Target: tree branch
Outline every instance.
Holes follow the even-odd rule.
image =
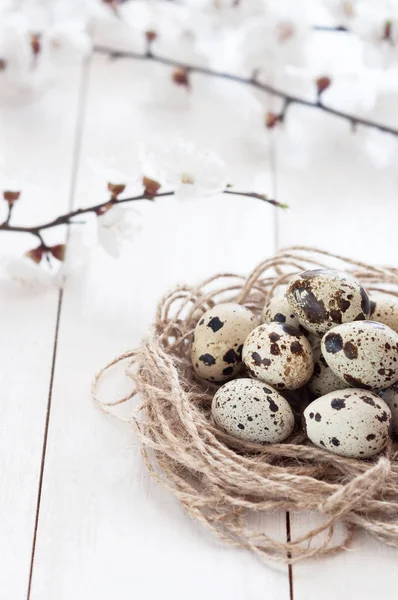
[[[316,31],[331,32],[335,32],[352,33],[349,29],[342,25],[338,26],[318,25],[314,25],[313,28]]]
[[[327,106],[323,103],[318,101],[310,101],[294,95],[289,94],[267,83],[262,83],[257,80],[255,75],[252,77],[245,77],[226,72],[218,71],[205,67],[197,66],[185,63],[157,55],[152,52],[148,53],[142,53],[131,51],[120,51],[109,48],[105,46],[98,45],[94,47],[94,52],[99,54],[106,55],[113,59],[124,58],[142,61],[151,61],[181,70],[189,74],[196,73],[216,78],[223,79],[246,85],[265,92],[273,96],[280,98],[284,101],[283,118],[286,116],[287,109],[293,104],[300,105],[324,112],[347,121],[349,123],[356,126],[360,125],[394,135],[398,137],[398,129],[392,128],[371,120],[362,118],[352,114]]]
[[[113,198],[104,202],[82,209],[77,209],[61,215],[54,219],[40,225],[30,226],[19,226],[10,224],[10,213],[7,218],[0,226],[0,231],[29,234],[35,236],[39,240],[41,248],[48,249],[42,237],[42,232],[55,227],[77,223],[73,218],[87,214],[92,213],[98,216],[113,206],[133,202],[145,200],[146,201],[154,201],[158,199],[175,195],[175,192],[164,192],[153,195],[146,193],[137,196],[124,198]],[[269,199],[264,195],[251,192],[242,192],[226,189],[223,193],[258,199],[268,203],[276,207],[287,208],[287,205],[279,203],[275,200]],[[79,221],[80,225],[83,222]]]

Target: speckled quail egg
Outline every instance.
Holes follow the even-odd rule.
[[[247,336],[257,324],[255,315],[248,309],[238,304],[232,303],[224,303],[216,306],[205,313],[199,321],[195,329],[191,351],[191,359],[195,372],[201,377],[209,381],[220,382],[226,381],[236,375],[242,366],[242,347]]]
[[[336,390],[347,388],[347,383],[338,377],[332,370],[327,363],[322,354],[321,347],[321,341],[318,337],[317,344],[312,346],[313,357],[314,361],[314,368],[312,376],[308,384],[309,389],[315,396],[321,396]]]
[[[313,360],[311,346],[303,334],[297,329],[282,323],[273,322],[269,324],[263,324],[254,329],[248,336],[244,344],[242,355],[243,360],[250,373],[256,378],[280,389],[297,389],[306,383],[311,377],[313,370]]]
[[[305,409],[303,417],[303,426],[309,439],[317,446],[343,456],[362,458],[370,457],[380,452],[385,446],[387,442],[391,417],[390,409],[382,399],[371,391],[360,389],[349,388],[343,390],[332,392],[321,397],[313,402]]]
[[[298,320],[295,316],[287,300],[286,296],[282,294],[278,294],[269,299],[265,304],[261,316],[261,323],[267,323],[276,322],[283,323],[290,325],[298,329],[300,328],[300,324]]]
[[[334,373],[349,385],[356,387],[379,390],[392,385],[398,380],[398,334],[385,325],[372,321],[359,321],[350,323],[345,323],[334,328],[323,337],[321,343],[322,353],[327,363]]]
[[[391,387],[386,389],[379,392],[380,397],[386,402],[389,407],[391,411],[392,417],[392,427],[395,432],[398,433],[398,382]]]
[[[371,313],[370,318],[374,321],[382,323],[388,326],[396,332],[398,333],[398,298],[386,293],[372,293],[371,298]]]
[[[247,441],[261,443],[277,443],[287,438],[293,430],[294,424],[294,418],[293,413],[288,403],[275,389],[253,379],[242,378],[225,383],[216,393],[212,402],[212,415],[217,425],[231,435]]]
[[[322,269],[304,271],[298,274],[290,281],[286,294],[287,299],[294,313],[304,328],[318,335],[324,334],[331,328],[339,324],[368,318],[370,314],[370,301],[368,295],[359,282],[347,275],[333,270]]]

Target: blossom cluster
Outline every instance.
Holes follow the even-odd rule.
[[[220,0],[2,0],[0,4],[0,100],[42,93],[62,76],[64,65],[78,64],[92,52],[104,52],[114,56],[128,56],[160,61],[170,67],[170,78],[184,93],[195,93],[191,74],[196,68],[208,74],[259,86],[278,97],[271,110],[266,95],[263,101],[253,95],[253,106],[257,106],[261,127],[275,130],[283,159],[291,156],[304,167],[311,148],[319,148],[319,127],[286,116],[288,108],[295,102],[340,114],[354,126],[374,122],[371,128],[362,127],[357,135],[360,145],[378,167],[387,166],[398,154],[397,131],[378,125],[377,110],[383,99],[394,97],[398,91],[398,0]],[[226,164],[210,150],[200,150],[190,142],[178,139],[171,144],[163,143],[142,152],[140,164],[132,165],[126,174],[109,158],[93,167],[107,186],[108,200],[83,211],[95,224],[95,238],[109,255],[118,257],[123,243],[134,238],[143,223],[140,213],[127,204],[131,200],[154,199],[159,193],[185,199],[226,192],[229,186]],[[37,237],[38,245],[29,249],[21,262],[8,264],[9,271],[18,278],[28,271],[63,263],[56,278],[65,272],[77,243],[47,245],[41,234],[45,228],[32,227],[30,233]],[[0,176],[0,189],[7,209],[6,218],[0,225],[0,230],[23,231],[13,226],[13,205],[25,197],[25,185],[11,181],[6,158]],[[78,230],[73,214],[60,216],[62,224]],[[134,189],[134,198],[122,197],[127,188]],[[77,234],[80,251],[85,237]],[[250,193],[244,195],[265,199],[261,194]]]
[[[0,231],[21,232],[34,236],[39,243],[27,251],[23,257],[17,259],[6,257],[2,262],[8,273],[15,279],[37,283],[62,283],[63,279],[76,265],[76,259],[80,262],[90,243],[90,223],[95,227],[95,241],[112,257],[117,258],[126,243],[134,241],[142,226],[143,216],[135,207],[137,201],[145,200],[153,201],[158,197],[173,196],[177,202],[224,193],[234,193],[228,180],[226,163],[212,151],[198,148],[191,142],[178,138],[172,143],[164,143],[159,146],[143,149],[140,161],[132,162],[130,169],[124,172],[119,169],[113,158],[105,157],[91,165],[94,172],[106,185],[104,192],[108,197],[101,203],[61,215],[54,220],[40,226],[35,224],[31,227],[15,227],[13,223],[14,206],[24,200],[23,179],[0,177],[1,192],[7,215],[0,227]],[[48,229],[62,226],[71,226],[72,230],[68,244],[60,243],[50,245],[45,242],[45,236]],[[251,193],[243,194],[278,205],[261,194]]]
[[[282,0],[184,0],[177,2],[162,0],[38,0],[3,0],[0,7],[0,71],[11,83],[27,88],[44,85],[64,63],[87,54],[92,46],[93,33],[97,24],[105,25],[101,30],[113,31],[114,41],[128,42],[136,48],[145,37],[166,50],[169,57],[174,55],[219,66],[258,71],[269,77],[283,79],[284,71],[291,67],[311,69],[311,42],[315,34],[314,26],[318,25],[349,30],[361,43],[361,58],[366,66],[388,68],[398,65],[398,0]]]

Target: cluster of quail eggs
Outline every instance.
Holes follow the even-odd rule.
[[[392,431],[398,431],[398,299],[387,293],[368,294],[361,284],[349,275],[328,269],[302,271],[292,278],[283,294],[276,295],[267,302],[262,312],[261,321],[248,309],[236,303],[225,303],[214,306],[201,317],[195,329],[191,352],[193,368],[199,377],[221,385],[212,399],[212,416],[216,425],[230,435],[245,441],[260,443],[279,443],[288,438],[295,426],[292,398],[304,390],[308,391],[312,401],[302,409],[302,426],[310,441],[316,446],[344,456],[362,458],[374,456],[384,448]]]

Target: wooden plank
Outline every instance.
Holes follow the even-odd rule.
[[[287,570],[267,567],[245,552],[237,551],[218,542],[186,516],[174,499],[152,482],[143,465],[137,443],[130,429],[104,417],[93,407],[88,386],[95,371],[110,357],[137,344],[150,325],[158,299],[168,287],[183,282],[193,282],[220,270],[248,272],[261,258],[274,252],[273,209],[259,202],[235,198],[218,197],[183,203],[172,199],[139,208],[145,220],[144,230],[133,246],[127,248],[116,262],[97,248],[93,250],[88,277],[78,286],[67,283],[63,301],[49,435],[31,600],[102,599],[155,598],[161,595],[200,600],[209,595],[251,600],[269,596],[276,600],[289,599]],[[97,158],[105,147],[124,165],[133,159],[136,144],[156,135],[170,139],[177,132],[201,145],[219,150],[231,165],[231,179],[240,186],[270,191],[270,177],[262,151],[255,150],[244,133],[244,116],[239,106],[251,99],[229,84],[220,85],[198,78],[190,95],[168,83],[167,73],[159,67],[119,61],[110,63],[100,56],[93,61],[83,142],[83,157]],[[75,206],[104,198],[103,185],[82,161]],[[267,532],[285,540],[285,515],[264,521]],[[122,393],[111,384],[110,393]]]
[[[371,163],[349,131],[347,125],[335,119],[325,117],[323,121],[317,120],[317,126],[324,136],[319,133],[317,142],[319,150],[312,153],[310,162],[306,170],[294,169],[281,153],[287,149],[279,139],[277,153],[277,184],[279,201],[289,203],[291,210],[285,214],[278,214],[280,247],[294,244],[315,246],[336,253],[377,264],[396,264],[398,241],[395,231],[397,174],[393,168],[379,170]],[[376,597],[387,598],[396,582],[398,571],[397,565],[398,551],[383,545],[363,533],[355,539],[353,550],[319,561],[313,560],[293,566],[293,588],[295,600],[331,600],[337,597],[370,600]],[[293,539],[320,524],[320,519],[310,514],[292,514],[291,519],[291,534]],[[292,111],[288,119],[301,119],[310,132],[311,116],[305,111]],[[339,531],[335,540],[341,539],[343,532]]]
[[[2,368],[1,382],[2,386],[0,437],[0,532],[1,548],[0,587],[2,597],[12,600],[21,600],[26,597],[29,575],[32,544],[33,539],[43,440],[51,371],[59,291],[55,286],[31,288],[11,280],[6,272],[0,281],[0,326],[2,337],[0,356]],[[23,185],[23,193],[14,210],[13,219],[17,224],[35,224],[66,209],[69,201],[70,182],[81,73],[76,68],[73,72],[65,72],[62,83],[46,95],[41,101],[13,106],[2,105],[0,115],[2,122],[2,144],[7,168],[5,173],[28,174],[28,184]],[[2,233],[0,237],[0,255],[5,266],[9,258],[22,256],[24,252],[38,244],[32,236]]]

